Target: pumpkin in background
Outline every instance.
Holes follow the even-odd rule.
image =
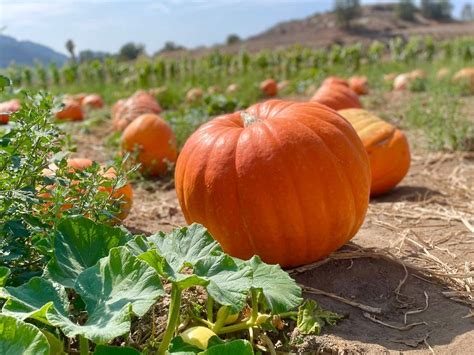
[[[356,94],[361,95],[367,95],[369,92],[368,84],[368,80],[366,76],[353,76],[349,78],[349,86]]]
[[[203,98],[204,93],[202,89],[200,88],[191,88],[186,94],[186,102],[189,103],[195,103]]]
[[[444,68],[441,68],[437,71],[436,76],[437,79],[440,80],[447,78],[450,74],[450,69],[446,67],[442,67]]]
[[[122,149],[129,152],[133,152],[138,151],[137,161],[141,164],[141,170],[144,174],[152,176],[164,175],[168,170],[170,163],[176,162],[177,152],[177,147],[176,138],[169,124],[156,114],[144,114],[136,119],[124,130],[121,139]]]
[[[239,86],[238,85],[234,83],[235,84],[231,84],[227,87],[226,92],[228,94],[232,94],[236,93],[239,89]]]
[[[342,78],[335,76],[330,76],[326,78],[325,78],[321,84],[321,86],[329,85],[333,84],[337,84],[349,87],[349,82],[346,80]]]
[[[122,131],[134,120],[141,115],[149,113],[156,114],[160,113],[162,110],[154,96],[144,91],[138,91],[130,97],[124,100],[119,100],[112,109],[112,113],[113,125],[116,130]]]
[[[370,161],[372,178],[371,189],[371,196],[376,196],[385,193],[397,185],[405,176],[409,170],[411,158],[408,142],[403,132],[392,125],[382,120],[375,115],[365,110],[359,109],[346,109],[338,112],[352,124],[361,139],[368,154]]]
[[[368,205],[370,185],[370,168],[367,153],[352,126],[332,109],[314,102],[293,102],[277,100],[269,100],[250,107],[245,111],[221,116],[201,126],[186,142],[178,158],[175,173],[176,190],[183,213],[188,223],[196,222],[204,225],[227,252],[236,257],[246,259],[257,253],[267,263],[278,263],[286,268],[309,263],[323,258],[343,245],[354,236],[363,222]]]
[[[13,99],[0,103],[0,124],[6,124],[9,122],[9,118],[11,114],[16,112],[20,110],[21,104],[19,100],[17,99]]]
[[[260,89],[264,96],[273,97],[277,95],[278,91],[278,86],[277,82],[273,79],[270,78],[263,81],[260,85]]]
[[[396,76],[393,82],[393,86],[394,90],[401,91],[408,89],[410,82],[411,84],[412,79],[409,73],[404,73]]]
[[[63,102],[64,106],[60,112],[59,110],[56,114],[56,118],[60,120],[71,121],[82,121],[84,118],[84,113],[80,103],[76,101],[72,100],[66,100],[64,101]]]
[[[384,82],[390,84],[392,84],[395,79],[396,78],[398,74],[393,72],[391,73],[385,74],[383,77]]]
[[[417,69],[410,72],[409,75],[411,79],[426,79],[427,77],[427,75],[425,71],[421,69]]]
[[[337,84],[327,84],[320,87],[312,97],[311,100],[327,106],[335,110],[340,110],[350,108],[361,108],[362,106],[359,99],[357,94],[351,89],[343,85]]]
[[[213,95],[218,94],[222,91],[221,90],[218,86],[214,85],[209,87],[208,86],[207,92],[209,95]]]
[[[82,105],[83,101],[88,95],[89,94],[83,93],[79,93],[74,95],[71,97],[74,101],[76,101],[80,104]]]
[[[474,67],[468,67],[460,70],[453,76],[453,81],[457,83],[463,83],[467,85],[469,89],[474,90]]]
[[[289,80],[283,80],[277,84],[277,91],[279,92],[284,91],[289,88],[289,87],[291,83]]]
[[[97,94],[91,94],[86,96],[85,96],[81,103],[83,106],[92,108],[97,109],[103,108],[104,104],[104,102],[101,96]]]

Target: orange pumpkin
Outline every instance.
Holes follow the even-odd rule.
[[[284,80],[282,81],[277,84],[277,88],[278,92],[286,90],[290,85],[292,83],[288,80]]]
[[[394,90],[401,91],[406,90],[409,86],[412,80],[410,73],[404,73],[396,76],[393,82],[393,84]]]
[[[437,71],[436,76],[437,79],[440,80],[447,78],[450,74],[450,69],[446,67],[442,67],[444,68],[441,68]]]
[[[329,76],[322,82],[321,86],[335,84],[337,84],[349,87],[349,85],[348,81],[342,78],[335,76]]]
[[[363,222],[368,205],[370,184],[370,168],[367,155],[361,142],[351,125],[333,110],[314,102],[293,102],[278,100],[269,100],[250,107],[245,111],[221,116],[201,126],[186,142],[178,158],[175,173],[176,190],[183,213],[188,223],[196,222],[205,225],[216,240],[220,242],[225,251],[236,257],[246,259],[257,253],[266,263],[277,263],[285,267],[290,267],[310,263],[326,256],[343,245],[354,236]]]
[[[277,95],[278,91],[278,86],[277,82],[273,79],[269,78],[271,79],[264,80],[260,85],[260,89],[265,96],[273,97]]]
[[[0,103],[0,124],[6,124],[9,122],[9,118],[11,114],[20,110],[21,105],[19,100],[17,99],[14,99]]]
[[[64,106],[62,110],[56,113],[56,118],[60,120],[73,121],[80,121],[84,119],[84,113],[82,109],[80,104],[76,101],[67,99],[69,100],[67,100],[63,101]]]
[[[78,102],[78,103],[82,105],[83,101],[88,95],[89,94],[83,93],[79,93],[72,96],[72,98],[73,100]]]
[[[138,148],[138,161],[141,165],[142,172],[148,175],[155,176],[164,174],[168,171],[169,163],[175,163],[177,155],[177,147],[176,138],[169,124],[156,114],[144,114],[136,119],[124,130],[121,140],[122,148],[126,151],[133,152]]]
[[[92,108],[96,109],[103,108],[104,104],[104,102],[101,96],[96,94],[92,94],[85,96],[84,99],[83,98],[82,103],[83,106]]]
[[[357,94],[350,88],[340,84],[327,84],[320,87],[313,96],[311,100],[327,106],[335,110],[338,110],[350,108],[361,108],[362,106],[359,99]]]
[[[402,180],[409,170],[411,158],[408,142],[403,132],[392,125],[382,120],[375,115],[365,110],[359,109],[346,109],[338,112],[352,124],[362,141],[370,158],[372,179],[371,190],[371,196],[376,196],[385,193],[394,187]]]
[[[349,86],[356,94],[361,95],[367,95],[369,92],[368,84],[368,80],[366,76],[353,76],[349,78]]]
[[[112,113],[113,125],[116,130],[122,131],[134,120],[141,115],[148,113],[159,114],[162,110],[154,96],[144,91],[137,91],[136,93],[127,99],[118,101],[112,108]]]

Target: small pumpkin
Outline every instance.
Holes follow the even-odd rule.
[[[409,169],[411,159],[409,145],[404,133],[392,125],[384,121],[372,113],[361,109],[346,109],[338,112],[352,124],[361,139],[368,154],[370,160],[372,180],[371,187],[371,196],[376,196],[387,192],[397,185],[405,176]]]
[[[349,78],[349,86],[356,94],[361,95],[367,95],[369,92],[368,84],[368,80],[366,76],[353,76]]]
[[[0,124],[8,124],[9,120],[11,114],[16,112],[20,110],[21,105],[19,100],[17,99],[13,99],[0,103]]]
[[[122,133],[121,142],[123,150],[130,152],[138,151],[138,162],[141,163],[141,171],[146,174],[152,176],[164,175],[168,170],[170,163],[176,162],[177,152],[177,147],[176,138],[169,124],[156,114],[144,114],[135,119]]]
[[[408,89],[410,82],[411,84],[412,79],[409,73],[404,73],[396,76],[393,82],[393,86],[394,90],[398,91],[402,91]]]
[[[131,122],[141,115],[149,113],[157,114],[163,111],[154,96],[144,91],[138,91],[130,97],[126,99],[118,101],[112,108],[112,120],[114,128],[119,131],[123,131]]]
[[[277,82],[273,79],[270,78],[265,80],[260,84],[260,89],[264,96],[273,97],[277,95],[278,91],[278,86]]]
[[[392,84],[395,79],[396,78],[398,74],[393,72],[391,73],[385,74],[383,77],[384,82],[390,84]]]
[[[208,86],[207,92],[209,95],[213,95],[217,94],[221,92],[221,90],[218,86],[214,85],[209,87]]]
[[[202,350],[206,350],[208,346],[208,343],[211,337],[218,336],[212,330],[206,327],[200,326],[197,326],[187,329],[183,332],[180,335],[183,341],[188,344],[192,345]]]
[[[291,83],[289,80],[283,80],[277,84],[277,91],[280,92],[284,91],[289,88],[289,87]]]
[[[311,100],[327,106],[335,110],[339,110],[349,108],[361,108],[362,106],[357,94],[353,90],[348,87],[344,85],[338,84],[327,84],[320,87],[312,97]]]
[[[83,101],[88,95],[89,94],[83,93],[79,93],[74,95],[71,97],[74,101],[76,101],[80,104],[82,105]]]
[[[104,107],[104,102],[101,96],[97,94],[91,94],[86,96],[85,96],[81,103],[83,107],[88,107],[96,109],[99,109]]]
[[[238,84],[234,84],[236,83],[232,84],[231,84],[227,87],[226,92],[228,94],[232,94],[236,93],[239,89],[239,88]]]
[[[410,72],[409,75],[411,79],[426,79],[427,77],[427,75],[425,71],[421,69],[417,69]]]
[[[446,67],[442,67],[444,68],[441,68],[437,71],[436,76],[437,79],[440,80],[447,78],[450,74],[450,69]]]
[[[189,103],[195,103],[199,101],[203,98],[204,93],[202,89],[200,88],[191,88],[186,94],[186,102]]]
[[[462,69],[455,73],[453,77],[453,82],[458,83],[460,83],[465,84],[472,92],[474,89],[474,67],[468,67]]]
[[[82,121],[84,118],[84,113],[80,103],[76,101],[67,99],[63,101],[64,106],[61,110],[56,113],[56,118],[60,120],[69,121]]]
[[[265,262],[290,267],[309,263],[321,259],[342,246],[353,237],[363,222],[368,205],[370,184],[370,168],[367,153],[352,126],[335,111],[315,102],[293,102],[278,100],[269,100],[252,106],[244,112],[238,112],[218,117],[200,127],[186,142],[178,158],[175,171],[176,192],[187,223],[197,222],[205,225],[227,253],[245,260],[255,254],[260,256]]]

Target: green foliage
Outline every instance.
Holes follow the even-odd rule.
[[[338,24],[346,28],[350,27],[352,20],[360,16],[361,13],[360,2],[359,0],[335,0],[334,10],[335,12]]]
[[[137,59],[140,55],[144,53],[145,49],[144,45],[140,44],[136,44],[132,42],[130,42],[125,44],[120,48],[119,53],[118,55],[121,60],[125,60],[128,61]]]
[[[319,335],[322,328],[326,325],[333,326],[344,317],[332,312],[323,310],[315,301],[311,300],[306,300],[299,308],[298,312],[297,325],[299,331],[303,334],[312,334]]]
[[[30,324],[25,323],[18,319],[0,314],[0,353],[6,355],[15,355],[19,354],[26,355],[50,355],[50,347],[47,339],[38,328]]]
[[[421,0],[420,9],[423,16],[427,18],[438,20],[447,20],[451,19],[452,3],[448,0]]]
[[[414,14],[417,9],[412,0],[400,0],[397,4],[395,11],[395,13],[396,17],[402,20],[408,21],[412,21],[415,19]]]

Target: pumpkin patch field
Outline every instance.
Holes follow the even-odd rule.
[[[335,45],[323,49],[295,46],[282,49],[232,53],[216,51],[199,56],[183,54],[125,62],[112,58],[45,67],[12,66],[0,71],[0,354],[174,354],[407,353],[469,354],[474,347],[474,115],[474,39],[464,38],[436,41],[430,37],[414,37],[407,40],[397,37],[386,43]]]

